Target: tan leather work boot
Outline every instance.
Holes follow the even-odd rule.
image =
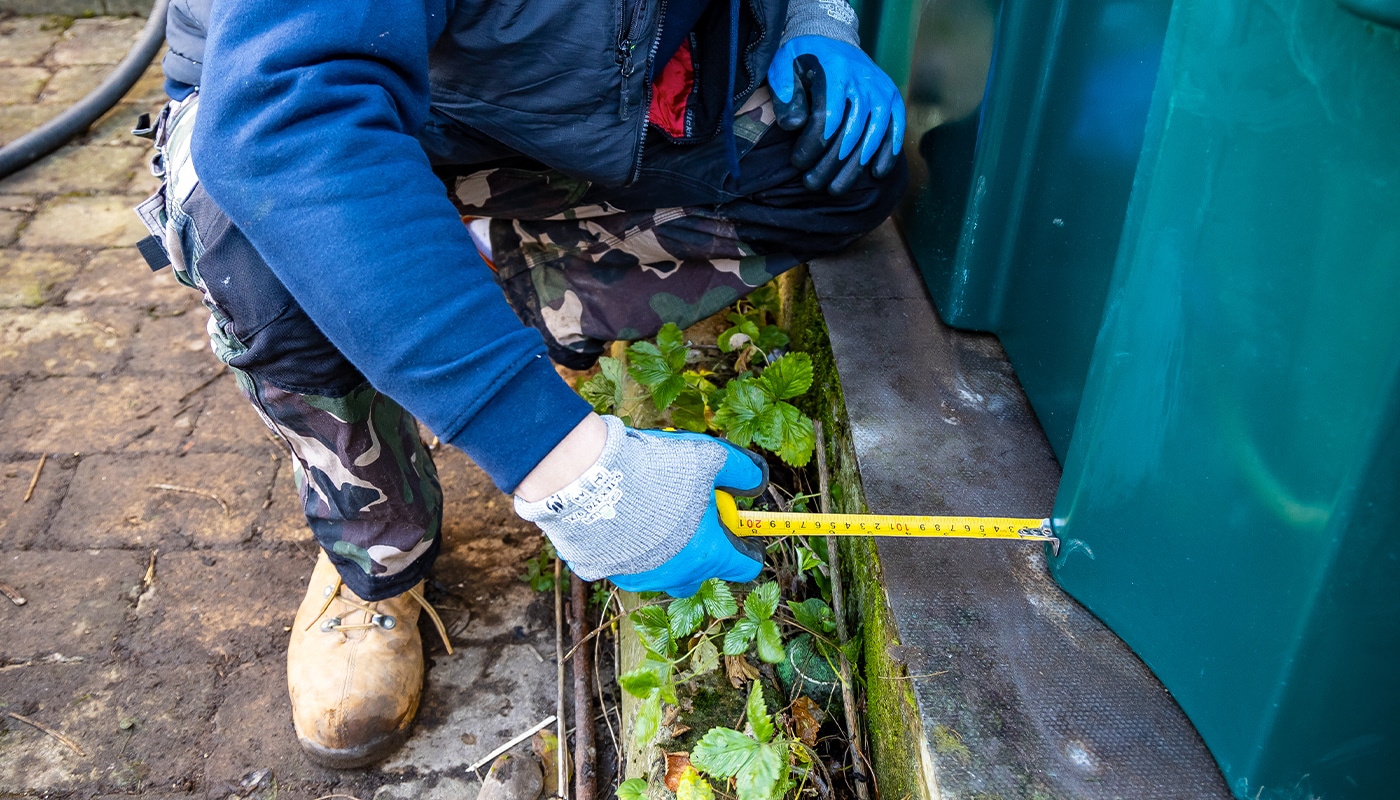
[[[363,766],[381,759],[406,739],[420,699],[424,668],[423,651],[417,624],[420,610],[427,610],[447,644],[447,635],[438,616],[422,597],[422,583],[396,597],[367,604],[345,585],[327,555],[321,551],[306,594],[295,619],[288,648],[288,682],[295,728],[301,745],[311,760],[325,767],[344,769]]]

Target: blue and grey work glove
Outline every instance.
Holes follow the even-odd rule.
[[[585,581],[609,578],[620,588],[631,591],[664,591],[675,597],[689,597],[710,577],[742,582],[755,579],[762,568],[762,548],[731,535],[720,523],[714,498],[716,488],[740,496],[757,496],[767,487],[768,465],[756,454],[709,436],[692,433],[630,429],[614,416],[603,416],[608,431],[606,444],[596,463],[570,485],[541,501],[529,502],[515,497],[516,513],[541,527],[570,568]]]
[[[876,178],[887,176],[897,163],[906,124],[904,102],[895,84],[859,47],[819,35],[796,36],[781,46],[770,64],[767,76],[774,98],[778,124],[787,131],[804,128],[793,148],[792,164],[805,172],[803,183],[811,192],[824,188],[835,196],[848,190],[867,166]]]

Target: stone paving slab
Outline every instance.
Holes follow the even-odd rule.
[[[88,663],[105,661],[125,624],[133,587],[138,591],[147,568],[146,553],[111,551],[62,552],[31,550],[0,555],[0,580],[18,589],[28,602],[23,607],[0,602],[0,626],[6,633],[0,641],[0,671],[27,661],[61,660],[65,657],[81,656]]]
[[[63,147],[48,157],[0,181],[0,192],[22,194],[91,192],[110,189],[125,190],[141,177],[143,188],[152,181],[147,171],[145,152],[136,149],[87,145]],[[119,242],[125,246],[133,242]]]
[[[39,247],[72,246],[101,248],[133,245],[149,233],[132,210],[147,196],[61,196],[43,205],[18,240],[19,247]]]
[[[135,248],[125,247],[98,251],[90,259],[65,294],[64,301],[70,305],[82,305],[95,303],[130,306],[155,316],[167,316],[192,312],[199,313],[202,307],[197,292],[178,283],[169,268],[152,274]],[[206,316],[199,316],[201,326]]]
[[[283,450],[265,428],[255,409],[238,391],[233,373],[223,372],[196,395],[202,399],[202,405],[192,434],[182,450],[191,454],[207,452],[242,452],[281,459]],[[209,364],[217,363],[208,352],[208,339],[202,341]],[[298,518],[298,525],[304,529],[304,524]]]
[[[33,308],[62,299],[62,286],[78,274],[86,257],[79,251],[14,251],[7,249],[0,251],[0,309],[21,308]],[[4,372],[12,371],[1,367]]]
[[[63,34],[63,28],[51,16],[23,16],[0,20],[0,66],[35,65],[53,48]]]
[[[0,467],[0,542],[5,552],[29,547],[45,533],[48,522],[57,509],[67,491],[77,460],[71,456],[48,457],[35,485],[33,493],[28,502],[23,501],[40,461],[39,457],[23,457]]]
[[[205,550],[161,553],[157,555],[155,580],[150,591],[141,597],[134,610],[135,625],[120,643],[139,665],[218,663],[226,673],[236,666],[267,658],[280,665],[285,655],[288,632],[300,596],[289,602],[289,588],[300,593],[311,573],[316,557],[293,550],[270,551]]]
[[[51,63],[60,66],[83,65],[113,65],[120,61],[129,51],[145,23],[144,19],[132,17],[122,18],[105,17],[101,18],[75,20],[64,32],[48,57]]]
[[[42,376],[83,376],[106,374],[116,367],[137,324],[139,313],[131,309],[103,307],[91,309],[46,308],[0,310],[0,374]]]
[[[0,104],[29,103],[36,101],[51,75],[48,70],[36,67],[0,67]]]
[[[67,66],[57,69],[43,86],[42,92],[37,99],[42,103],[70,105],[80,100],[96,88],[111,71],[111,65],[87,65]]]
[[[208,666],[186,666],[178,671],[137,669],[128,664],[91,662],[76,664],[44,664],[0,672],[0,711],[18,713],[62,734],[84,751],[80,755],[46,734],[0,713],[0,788],[36,794],[81,790],[132,791],[145,786],[182,790],[197,787],[203,774],[199,745],[208,735],[205,722],[215,698],[215,670]]]
[[[12,142],[55,116],[62,110],[60,106],[35,104],[17,104],[0,107],[0,145]]]
[[[269,499],[277,469],[274,463],[240,454],[193,454],[185,456],[155,455],[135,457],[100,455],[83,458],[46,538],[53,545],[71,548],[160,548],[166,551],[190,547],[231,546],[248,542],[253,535],[253,527],[265,502]]]
[[[32,453],[49,452],[175,452],[193,427],[195,415],[175,402],[199,386],[199,376],[162,375],[158,377],[52,378],[24,383],[6,405],[4,419],[0,419],[0,439],[15,451]]]
[[[144,316],[130,341],[129,355],[132,372],[159,372],[172,371],[188,375],[212,376],[223,366],[212,353],[205,325],[207,312],[174,316]]]

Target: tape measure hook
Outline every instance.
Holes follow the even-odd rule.
[[[1018,535],[1035,540],[1048,542],[1051,546],[1052,557],[1058,557],[1061,543],[1052,526],[1051,519],[1042,519],[1039,529],[1023,528],[1018,531]]]

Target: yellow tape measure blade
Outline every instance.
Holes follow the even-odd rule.
[[[811,514],[738,510],[733,497],[723,492],[716,492],[716,502],[721,523],[737,536],[821,535],[999,539],[1050,542],[1057,553],[1059,542],[1047,519],[984,517],[849,514]]]

